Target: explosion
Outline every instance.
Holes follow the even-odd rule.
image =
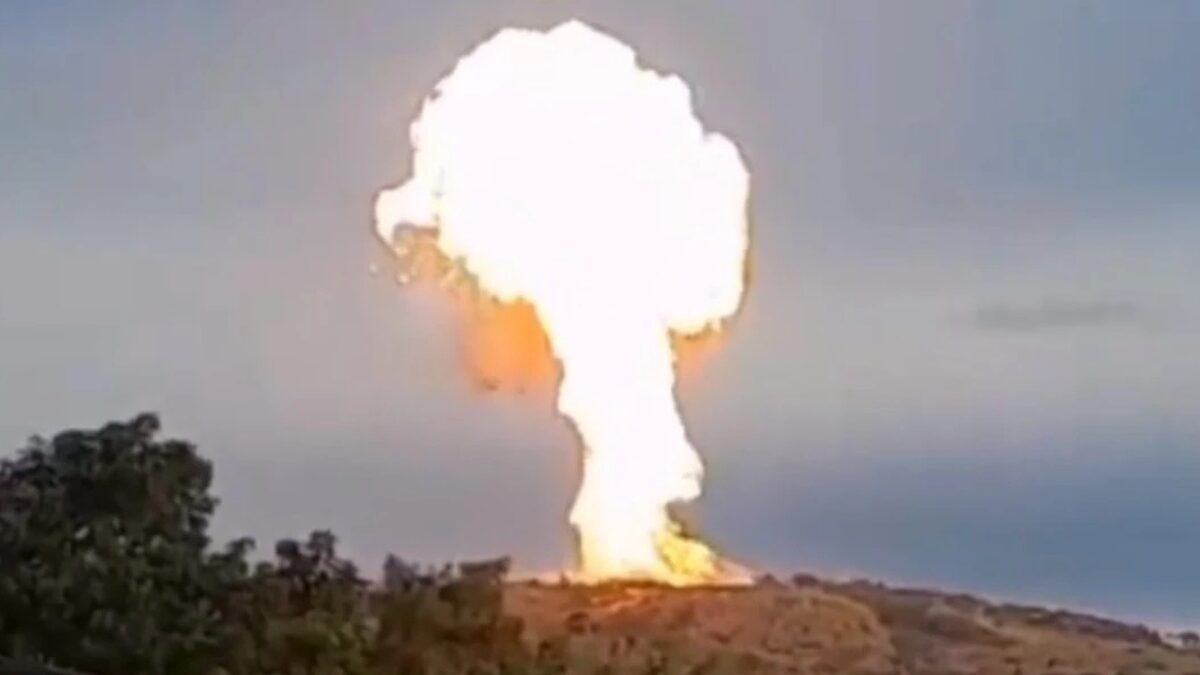
[[[410,132],[414,154],[411,180],[377,197],[375,215],[378,234],[391,246],[400,226],[428,230],[439,253],[462,269],[489,301],[530,306],[561,368],[557,409],[572,422],[583,445],[582,483],[569,516],[578,533],[580,574],[584,580],[641,579],[677,584],[741,582],[745,575],[685,530],[670,508],[700,496],[703,466],[687,435],[675,399],[675,339],[719,330],[738,310],[744,291],[748,237],[747,204],[750,178],[736,146],[724,136],[706,132],[693,112],[690,90],[681,79],[640,68],[632,48],[580,22],[568,22],[547,32],[505,29],[461,60],[425,103]]]

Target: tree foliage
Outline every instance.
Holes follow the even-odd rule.
[[[226,630],[214,598],[228,560],[206,555],[208,522],[217,503],[208,493],[213,471],[190,444],[177,441],[155,442],[158,418],[144,414],[125,424],[110,424],[96,431],[67,431],[48,441],[36,438],[12,460],[0,461],[0,650],[16,657],[46,658],[98,673],[203,673],[222,650]]]
[[[507,559],[458,565],[457,569],[446,568],[425,572],[394,557],[389,557],[384,566],[384,584],[377,598],[380,629],[375,655],[382,675],[448,675],[462,673],[494,675],[533,671],[534,666],[521,641],[522,626],[518,619],[505,615],[502,610],[502,581],[510,566]]]
[[[111,423],[98,430],[64,432],[48,440],[35,438],[12,459],[0,460],[0,656],[58,665],[97,675],[353,675],[530,674],[539,668],[521,644],[519,621],[503,615],[501,597],[506,560],[426,570],[389,557],[381,585],[367,583],[352,563],[338,556],[334,534],[317,530],[304,540],[283,539],[276,544],[273,559],[252,563],[253,540],[241,538],[214,550],[207,530],[218,501],[210,494],[213,469],[188,442],[158,439],[159,418],[146,413],[126,423]]]

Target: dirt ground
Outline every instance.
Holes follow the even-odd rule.
[[[835,584],[801,576],[788,583],[769,581],[742,588],[673,588],[633,584],[589,586],[519,583],[506,589],[506,609],[524,620],[527,635],[542,652],[561,659],[569,673],[697,673],[751,675],[761,673],[887,674],[936,675],[962,674],[1053,675],[1113,674],[1200,675],[1200,651],[1172,645],[1150,629],[1089,616],[1013,605],[998,605],[969,596],[890,588],[865,582]]]

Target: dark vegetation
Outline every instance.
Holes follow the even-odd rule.
[[[216,546],[207,531],[218,501],[210,493],[213,469],[188,442],[158,439],[159,419],[145,414],[127,423],[111,423],[95,431],[66,431],[48,440],[36,437],[12,459],[0,460],[0,657],[11,658],[0,663],[45,664],[98,675],[428,675],[455,673],[527,674],[548,672],[521,640],[521,623],[501,612],[505,560],[427,570],[390,557],[379,582],[367,582],[352,563],[338,556],[334,534],[318,530],[303,540],[278,541],[269,559],[254,561],[254,541],[245,538]]]

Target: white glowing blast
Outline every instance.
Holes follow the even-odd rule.
[[[675,584],[731,582],[742,574],[680,528],[667,507],[699,497],[703,466],[686,433],[674,399],[674,358],[670,336],[715,330],[739,308],[748,243],[747,203],[750,177],[734,144],[723,136],[706,133],[692,110],[690,89],[678,78],[639,68],[633,49],[581,23],[571,21],[547,32],[506,29],[463,58],[427,101],[411,130],[414,175],[405,185],[380,193],[376,205],[377,232],[390,243],[399,225],[437,229],[437,248],[467,269],[482,289],[501,301],[527,300],[534,308],[563,370],[557,407],[573,422],[585,446],[582,484],[569,517],[580,538],[580,575],[584,580],[645,579]]]

